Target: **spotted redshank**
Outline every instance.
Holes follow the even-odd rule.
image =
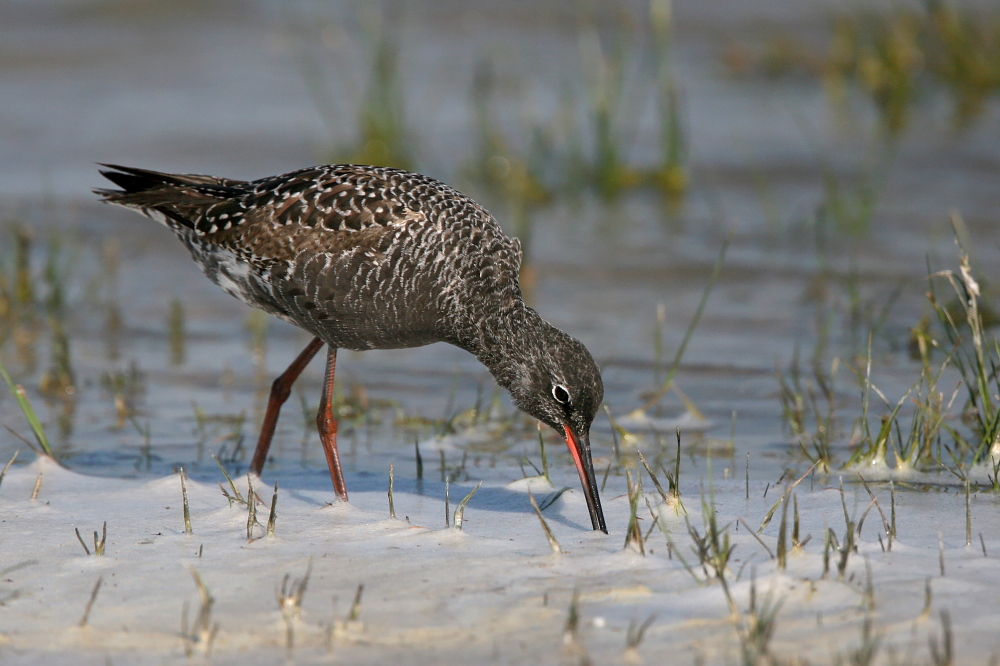
[[[506,236],[492,215],[474,201],[441,182],[422,175],[389,168],[350,165],[320,166],[250,182],[203,175],[171,174],[107,164],[102,174],[121,190],[95,189],[106,202],[128,207],[164,224],[183,242],[207,276],[229,294],[308,331],[315,337],[283,374],[274,381],[250,471],[259,475],[265,462],[280,410],[299,374],[324,344],[328,346],[327,367],[317,423],[336,495],[348,500],[336,443],[337,424],[331,408],[337,348],[359,350],[415,347],[443,340],[475,354],[520,409],[555,429],[566,441],[580,478],[594,529],[607,532],[591,459],[589,429],[604,396],[599,368],[583,344],[545,321],[523,301],[518,278],[521,256],[520,241]]]

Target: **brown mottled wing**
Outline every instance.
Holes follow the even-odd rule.
[[[220,201],[207,210],[194,227],[211,241],[263,260],[288,260],[305,250],[302,244],[312,244],[311,250],[325,254],[377,246],[380,237],[407,223],[425,221],[425,215],[408,207],[398,189],[391,187],[387,180],[372,177],[370,168],[316,167],[250,183],[250,190],[237,200]]]
[[[211,278],[242,299],[312,331],[335,346],[357,349],[414,346],[441,340],[455,342],[463,309],[471,299],[500,298],[500,303],[521,298],[517,280],[521,248],[515,240],[505,237],[494,219],[479,205],[439,181],[403,171],[370,167],[338,166],[312,168],[247,184],[244,196],[213,203],[193,225],[197,237],[187,241],[194,255],[199,250],[191,244],[232,254],[232,258],[198,259]],[[222,266],[222,279],[212,276],[208,264],[218,261],[236,266]]]

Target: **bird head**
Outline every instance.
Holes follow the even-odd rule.
[[[541,330],[524,343],[501,383],[510,391],[513,401],[518,408],[553,428],[564,438],[576,465],[587,501],[594,530],[607,532],[593,468],[590,447],[590,428],[603,399],[603,384],[598,366],[589,352],[581,342],[542,321]]]

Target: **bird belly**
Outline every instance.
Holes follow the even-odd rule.
[[[227,293],[252,306],[259,307],[254,298],[250,283],[251,277],[251,266],[245,261],[239,259],[234,253],[217,247],[207,251],[192,251],[192,255],[206,276]]]
[[[205,275],[225,292],[252,307],[264,310],[296,325],[302,325],[288,316],[289,314],[274,298],[252,264],[232,251],[222,247],[200,243],[192,233],[182,237],[194,260]]]
[[[192,233],[182,236],[193,258],[207,277],[227,293],[247,304],[276,316],[311,333],[333,347],[352,350],[385,349],[415,347],[449,340],[445,318],[439,308],[427,299],[412,296],[431,292],[430,286],[420,285],[426,289],[384,289],[379,280],[369,278],[368,267],[351,266],[347,271],[344,266],[328,263],[319,255],[314,255],[311,262],[277,262],[269,268],[260,266],[223,247],[205,243]],[[318,264],[324,264],[325,270],[318,269]]]

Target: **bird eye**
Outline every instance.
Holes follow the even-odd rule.
[[[552,393],[555,401],[563,405],[569,405],[570,401],[570,396],[568,390],[562,385],[557,384],[553,386]]]

